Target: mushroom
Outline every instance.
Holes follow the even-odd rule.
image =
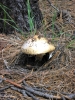
[[[37,57],[34,59],[41,61],[43,57],[46,53],[50,53],[55,50],[55,48],[53,44],[49,43],[47,39],[39,35],[36,35],[32,38],[31,38],[26,41],[25,42],[21,48],[21,49],[23,53],[33,56],[34,55]]]

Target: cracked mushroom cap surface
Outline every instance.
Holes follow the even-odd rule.
[[[25,42],[22,47],[21,49],[23,53],[33,55],[43,54],[54,51],[55,49],[54,45],[50,43],[47,42],[49,41],[45,38],[38,35],[36,35],[32,38],[31,38],[26,41]]]

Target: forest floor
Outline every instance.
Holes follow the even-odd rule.
[[[0,34],[0,100],[75,100],[75,0],[51,0],[51,6],[47,0],[39,0],[39,6],[41,11],[43,15],[43,23],[42,27],[38,30],[37,31],[42,34],[47,38],[50,39],[55,46],[56,48],[54,52],[53,57],[48,61],[42,65],[40,66],[33,66],[27,63],[24,67],[24,63],[23,56],[21,58],[21,47],[25,40],[27,39],[23,37],[23,36],[16,32],[15,31],[15,35],[10,35]],[[60,10],[60,14],[56,12]],[[34,67],[37,67],[36,71],[35,69],[34,71]],[[56,7],[55,9],[52,7]],[[21,63],[20,61],[21,59]]]

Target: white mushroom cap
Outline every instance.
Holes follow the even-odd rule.
[[[26,41],[25,42],[22,47],[23,48],[21,48],[23,53],[33,55],[43,54],[53,51],[55,49],[54,45],[50,44],[49,44],[47,39],[43,37],[38,36],[40,35],[35,35],[34,37],[29,39]]]

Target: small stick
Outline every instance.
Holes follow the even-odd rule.
[[[42,97],[49,99],[52,98],[50,99],[55,99],[59,100],[63,97],[59,96],[54,96],[47,93],[42,93],[44,92],[37,91],[30,87],[24,86],[22,85],[21,87],[21,85],[10,80],[5,78],[2,78],[3,80],[10,83],[15,86],[27,91],[31,93],[39,96]],[[64,94],[64,97],[68,99],[70,99],[74,98],[75,100],[75,94],[70,94],[65,96]]]
[[[43,97],[48,99],[52,98],[50,99],[58,99],[58,100],[62,98],[59,96],[55,96],[45,93],[37,91],[30,87],[25,87],[27,86],[23,87],[28,91],[32,93],[41,97]]]
[[[29,86],[25,81],[24,79],[23,82],[24,86]]]
[[[35,97],[31,92],[30,94],[27,90],[26,92],[29,96],[33,98],[33,100],[39,100],[39,99]]]
[[[32,71],[30,74],[24,77],[16,83],[20,83],[24,80],[27,79],[27,78],[32,76]]]
[[[22,94],[24,95],[22,96],[27,96],[26,91],[22,89],[16,88],[18,87],[11,86],[11,89],[19,92]]]
[[[21,85],[14,82],[10,80],[0,76],[1,79],[7,82],[12,84],[13,85],[17,87],[22,88],[22,86]]]
[[[52,4],[50,0],[47,0],[52,7],[59,12],[59,9],[58,9]]]
[[[68,95],[67,96],[71,99],[75,99],[75,94],[70,94]]]
[[[11,87],[11,85],[10,85],[8,86],[7,86],[0,88],[0,92],[5,90]]]
[[[25,86],[21,86],[21,85],[10,80],[5,78],[2,79],[5,81],[11,83],[11,84],[24,90],[24,89],[29,92],[32,92],[30,93],[43,97],[50,99],[48,98],[56,99],[60,99],[62,97],[58,96],[54,96],[46,93],[44,93],[37,91],[30,87]]]

